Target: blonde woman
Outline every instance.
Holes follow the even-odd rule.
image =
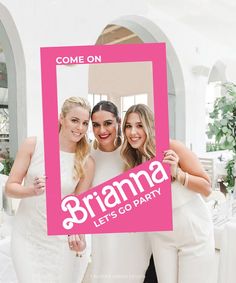
[[[172,185],[173,225],[173,231],[166,232],[150,233],[149,235],[159,283],[195,283],[199,282],[204,283],[210,282],[214,251],[213,227],[209,212],[201,196],[201,195],[208,196],[211,190],[209,178],[202,168],[198,158],[180,142],[171,139],[170,144],[170,149],[164,152],[163,163],[170,164],[171,172],[171,176],[173,180]],[[124,142],[121,150],[121,154],[126,165],[126,169],[132,168],[137,165],[155,156],[154,119],[153,113],[146,105],[138,104],[129,108],[124,118],[123,127]]]
[[[78,268],[81,258],[76,256],[74,251],[76,242],[77,251],[82,251],[85,247],[85,240],[83,235],[74,236],[70,240],[71,251],[68,247],[68,241],[67,236],[47,236],[46,219],[45,180],[44,159],[44,153],[43,142],[38,138],[32,137],[26,139],[20,148],[17,155],[6,186],[6,192],[10,197],[21,198],[20,206],[15,217],[15,221],[12,236],[12,255],[19,283],[39,283],[43,282],[58,283],[78,282]],[[86,100],[82,98],[70,97],[63,104],[59,120],[60,127],[59,136],[60,152],[61,184],[62,196],[73,193],[77,194],[88,189],[92,182],[94,170],[94,164],[93,160],[89,155],[89,146],[87,142],[86,137],[90,115],[90,107]]]

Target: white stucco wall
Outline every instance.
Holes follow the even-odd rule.
[[[208,79],[208,76],[199,72],[195,73],[196,66],[202,66],[209,70],[209,73],[214,64],[220,59],[226,57],[234,56],[234,51],[228,47],[224,46],[224,42],[222,40],[222,45],[216,44],[208,40],[200,34],[194,31],[187,26],[180,23],[174,20],[167,15],[156,9],[150,8],[147,17],[158,26],[168,39],[172,46],[172,47],[167,43],[167,57],[169,65],[175,69],[175,62],[168,53],[173,48],[176,53],[183,73],[184,81],[184,89],[176,89],[177,103],[176,113],[177,125],[177,131],[180,132],[185,128],[185,138],[183,141],[199,155],[203,154],[205,150],[205,96]],[[184,94],[185,99],[181,100],[181,104],[178,102]],[[181,113],[181,112],[185,112],[185,122]],[[196,68],[200,70],[202,68]]]
[[[95,43],[103,28],[114,19],[122,15],[131,14],[139,14],[146,11],[146,7],[145,1],[135,0],[127,1],[123,0],[117,1],[110,1],[106,0],[100,1],[92,1],[94,0],[83,1],[73,0],[66,4],[64,0],[48,1],[44,0],[38,1],[26,0],[20,1],[2,0],[1,2],[8,10],[14,21],[21,39],[26,63],[26,71],[27,123],[27,135],[33,135],[42,132],[41,96],[40,55],[40,47],[89,45]],[[81,84],[80,92],[87,93],[87,74],[81,72],[80,78]],[[68,96],[67,92],[64,97]]]
[[[22,44],[26,67],[27,125],[21,125],[27,128],[27,135],[33,135],[42,132],[40,57],[39,47],[58,46],[90,45],[95,43],[102,30],[106,25],[127,17],[132,23],[132,17],[143,16],[143,22],[139,20],[145,27],[142,33],[147,27],[157,41],[167,41],[167,50],[168,64],[175,75],[174,80],[176,96],[176,137],[182,140],[197,153],[201,154],[205,149],[205,131],[204,127],[205,115],[205,104],[204,99],[208,76],[193,72],[196,66],[203,66],[210,70],[216,61],[225,57],[229,58],[234,56],[233,50],[229,47],[213,44],[186,26],[176,21],[156,8],[148,5],[148,1],[142,0],[124,0],[116,1],[106,0],[100,1],[90,0],[86,1],[71,0],[66,5],[64,0],[43,0],[39,1],[25,0],[17,1],[1,0],[2,5],[6,7],[11,15],[17,28]],[[81,72],[79,88],[75,89],[60,80],[63,88],[69,91],[64,93],[65,97],[79,91],[80,95],[87,93],[87,68]],[[183,84],[177,82],[183,77]],[[146,18],[151,24],[145,23]],[[153,28],[156,24],[157,29]]]

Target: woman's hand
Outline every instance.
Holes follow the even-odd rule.
[[[76,234],[74,235],[70,235],[68,236],[68,240],[69,248],[74,251],[76,252],[76,256],[82,256],[81,252],[85,251],[86,245],[85,235],[81,234]]]
[[[164,154],[163,163],[165,163],[170,165],[171,176],[176,179],[178,171],[179,157],[173,150],[169,149],[169,150],[164,151]]]
[[[46,177],[44,176],[40,177],[36,177],[34,178],[33,187],[34,194],[37,196],[43,194],[45,190],[45,181]]]

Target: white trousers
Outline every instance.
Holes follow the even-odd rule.
[[[211,219],[210,213],[201,197],[197,195],[197,196],[184,205],[173,210],[173,231],[153,233],[149,233],[154,259],[158,279],[158,283],[209,283],[212,276],[215,250],[213,225]]]
[[[143,283],[146,271],[148,267],[151,253],[151,247],[147,233],[121,233],[117,234],[108,234],[92,235],[92,271],[90,277],[92,283]]]

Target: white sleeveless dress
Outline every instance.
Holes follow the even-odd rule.
[[[145,273],[149,264],[151,249],[149,241],[146,233],[116,233],[111,234],[100,234],[92,235],[92,262],[91,283],[143,283]],[[91,154],[95,161],[96,166],[95,169],[95,175],[93,184],[94,186],[102,183],[112,178],[121,174],[124,170],[124,164],[121,158],[119,149],[112,152],[103,152],[99,150],[92,150]]]
[[[83,263],[83,258],[76,257],[75,252],[69,249],[66,235],[56,236],[48,236],[46,222],[46,196],[44,194],[39,196],[25,198],[21,200],[15,219],[12,235],[12,256],[19,283],[77,283],[81,282],[81,278],[80,270]],[[73,179],[74,154],[60,151],[61,183],[62,195],[72,194],[78,181]],[[26,186],[33,183],[34,178],[45,175],[44,164],[44,154],[43,143],[39,140],[37,140],[34,152],[24,182]]]

